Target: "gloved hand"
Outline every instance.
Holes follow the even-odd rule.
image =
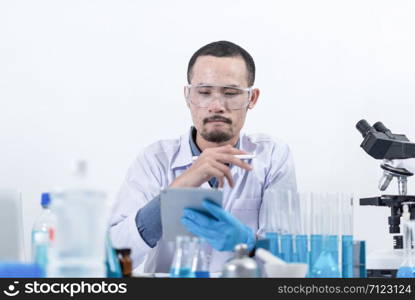
[[[255,246],[255,238],[252,230],[222,208],[208,200],[204,200],[203,205],[206,210],[211,214],[211,216],[190,208],[185,208],[183,216],[181,220],[183,225],[191,232],[196,235],[202,237],[215,249],[221,251],[233,251],[236,244],[243,243],[247,243],[249,251]]]

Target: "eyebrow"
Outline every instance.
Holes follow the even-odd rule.
[[[202,83],[197,83],[197,85],[204,86],[219,86],[217,85],[216,85],[208,83],[200,82]],[[228,85],[222,85],[225,87],[229,87],[244,88],[236,84],[230,84]],[[220,86],[222,86],[221,84]]]

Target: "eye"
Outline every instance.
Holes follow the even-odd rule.
[[[198,94],[201,95],[207,96],[211,94],[211,89],[207,88],[198,88],[197,91]]]
[[[237,96],[241,94],[241,91],[236,89],[225,89],[224,91],[224,95],[230,97]]]

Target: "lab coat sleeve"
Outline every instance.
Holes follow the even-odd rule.
[[[134,268],[143,263],[151,248],[146,243],[141,237],[137,228],[136,221],[137,211],[145,205],[160,193],[161,185],[161,173],[156,160],[151,157],[151,153],[142,152],[130,167],[115,200],[110,219],[110,235],[114,248],[130,248]]]
[[[262,236],[266,229],[266,211],[268,208],[264,200],[266,194],[273,193],[278,190],[291,190],[296,196],[297,188],[295,169],[292,153],[288,145],[279,141],[273,147],[271,155],[270,168],[265,179],[264,186],[263,197],[259,213],[259,220],[257,236]],[[292,203],[294,210],[299,210],[299,204],[298,197],[292,197]],[[280,203],[278,208],[284,211],[288,210],[284,203]]]

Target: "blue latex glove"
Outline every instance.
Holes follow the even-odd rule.
[[[206,210],[211,214],[211,216],[190,208],[185,208],[183,216],[181,220],[183,225],[192,233],[203,238],[215,249],[221,251],[233,251],[236,244],[243,243],[247,243],[249,251],[255,246],[255,238],[252,230],[222,208],[208,200],[204,200],[203,205]]]

